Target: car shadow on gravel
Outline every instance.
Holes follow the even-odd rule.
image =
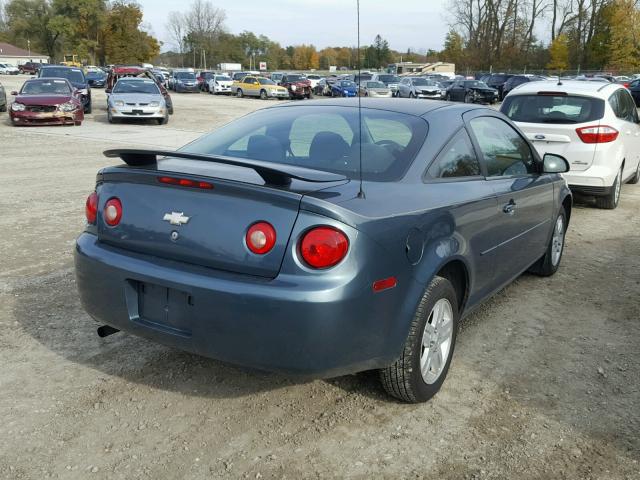
[[[69,361],[90,367],[106,375],[119,377],[131,382],[147,385],[154,388],[210,398],[232,398],[246,396],[312,382],[304,378],[286,377],[282,375],[239,367],[167,347],[145,339],[121,332],[106,338],[99,338],[96,332],[98,325],[85,313],[80,304],[73,273],[68,270],[60,273],[33,280],[11,292],[15,299],[14,318],[25,332],[47,348]],[[354,391],[381,399],[388,399],[378,384],[375,373],[366,372],[356,375],[351,375],[325,380],[333,385],[348,392]]]

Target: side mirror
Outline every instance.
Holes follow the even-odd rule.
[[[18,92],[16,91],[12,91],[11,94],[13,96],[17,96],[18,94]]]
[[[546,153],[543,158],[543,173],[565,173],[570,170],[570,166],[568,161],[563,157],[559,155],[550,153]]]

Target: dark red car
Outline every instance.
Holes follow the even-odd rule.
[[[312,98],[312,93],[311,82],[303,76],[298,74],[288,74],[283,76],[280,82],[280,85],[287,89],[291,98],[293,99]]]
[[[25,64],[21,65],[19,65],[19,72],[23,74],[28,74],[33,75],[37,74],[42,64],[34,62],[26,62]]]
[[[171,116],[174,112],[171,96],[168,91],[162,83],[158,81],[157,77],[149,70],[141,67],[133,66],[115,66],[109,71],[105,85],[105,93],[110,94],[117,81],[121,78],[126,77],[148,78],[154,80],[158,86],[166,102],[168,112]]]
[[[26,81],[19,92],[12,92],[16,99],[10,108],[10,117],[13,125],[17,126],[48,125],[80,125],[84,119],[84,111],[81,99],[74,88],[68,80],[59,78],[39,78]]]

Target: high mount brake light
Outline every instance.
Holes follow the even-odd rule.
[[[248,229],[245,238],[246,244],[250,251],[259,255],[263,255],[272,250],[275,245],[277,236],[274,227],[270,224],[266,222],[257,222]]]
[[[615,141],[619,134],[618,130],[612,127],[604,125],[600,125],[598,126],[589,126],[576,129],[576,132],[579,137],[584,143],[591,144],[607,143]]]
[[[103,212],[103,217],[106,223],[110,226],[117,226],[120,222],[123,213],[121,201],[115,197],[108,200],[105,204]]]
[[[345,234],[339,230],[335,228],[327,226],[320,226],[312,229],[305,233],[300,243],[300,254],[305,263],[309,266],[315,269],[325,269],[334,266],[344,259],[349,249],[349,241]]]
[[[92,192],[88,197],[86,201],[85,208],[85,213],[88,224],[95,224],[97,219],[98,200],[98,196],[96,192]]]
[[[188,179],[171,177],[166,177],[158,177],[158,181],[164,184],[173,185],[192,188],[196,188],[210,190],[214,189],[214,185],[208,182],[192,180]]]

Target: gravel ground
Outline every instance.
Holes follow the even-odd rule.
[[[103,149],[124,144],[176,147],[229,120],[265,105],[265,101],[196,95],[174,95],[176,112],[168,125],[107,125],[104,92],[95,90],[94,112],[81,127],[11,128],[5,114],[0,114],[0,217],[2,264],[0,275],[0,457],[0,479],[83,478],[110,479],[208,478],[277,478],[640,479],[640,219],[640,185],[624,185],[620,208],[614,211],[596,210],[586,199],[575,207],[561,271],[550,280],[526,275],[494,297],[463,324],[450,374],[441,392],[427,405],[403,405],[385,396],[373,372],[308,383],[236,368],[122,334],[99,340],[93,321],[80,309],[72,268],[73,240],[83,228],[84,202],[100,167],[113,162],[101,156]],[[25,77],[0,77],[8,92],[19,86]]]

